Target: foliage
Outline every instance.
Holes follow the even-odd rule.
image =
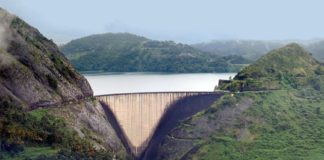
[[[14,160],[29,159],[35,159],[40,156],[44,155],[48,155],[49,156],[54,155],[58,153],[58,149],[51,147],[45,146],[47,147],[38,146],[36,147],[24,147],[24,151],[23,151],[18,154],[11,153],[5,152],[1,152],[0,150],[0,160],[2,154],[2,159],[10,159]]]
[[[324,66],[323,63],[320,67],[319,65],[318,67],[315,71],[316,74],[320,75],[324,75]]]
[[[32,146],[43,147],[52,147],[57,148],[54,150],[65,150],[64,154],[60,153],[52,156],[68,155],[70,157],[92,157],[99,156],[102,154],[110,154],[109,152],[101,151],[96,151],[90,143],[86,140],[79,137],[76,132],[67,127],[64,120],[55,117],[48,113],[46,109],[39,109],[28,112],[25,112],[22,107],[20,107],[10,102],[10,100],[3,100],[3,98],[0,102],[0,131],[1,153],[5,153],[5,155],[22,156],[28,156],[31,151],[29,150],[25,151],[25,148],[28,148]],[[52,154],[57,153],[55,152],[51,152]]]
[[[270,53],[262,57],[253,64],[243,69],[234,79],[232,83],[226,84],[220,87],[221,89],[225,89],[233,91],[260,90],[271,90],[285,88],[290,87],[294,88],[303,87],[309,85],[314,85],[311,81],[315,78],[321,75],[322,65],[314,59],[311,54],[296,44],[290,44],[282,48],[271,51]]]
[[[240,70],[240,66],[234,66],[231,64],[240,64],[246,61],[243,57],[235,56],[221,57],[205,53],[195,49],[190,46],[182,44],[177,44],[171,41],[154,41],[138,36],[126,33],[121,33],[117,34],[107,33],[109,34],[95,35],[71,41],[71,42],[61,47],[61,51],[67,56],[78,70],[83,71],[97,71],[120,72],[232,72]]]
[[[51,53],[50,58],[54,64],[54,66],[62,75],[68,79],[68,80],[73,81],[76,77],[75,73],[71,69],[68,65],[63,63],[62,57],[59,57],[59,55],[53,54],[52,55]]]

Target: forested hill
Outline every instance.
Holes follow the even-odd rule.
[[[217,40],[209,42],[194,44],[191,46],[202,51],[208,52],[215,55],[222,56],[228,56],[232,55],[241,56],[247,59],[254,61],[270,51],[274,49],[280,48],[289,43],[294,42],[289,40],[277,41],[255,40]],[[318,40],[310,40],[300,41],[296,41],[301,45],[307,50],[312,53],[317,60],[324,61],[324,41]]]
[[[177,43],[170,41],[157,41],[127,33],[109,33],[105,34],[93,35],[72,41],[61,47],[61,51],[67,56],[78,70],[83,71],[98,71],[121,72],[228,72],[237,71],[240,67],[242,63],[248,63],[248,61],[242,57],[236,56],[221,57],[216,55],[212,55],[196,49],[188,45]]]
[[[270,52],[252,64],[241,71],[237,75],[231,83],[221,85],[220,88],[244,92],[233,92],[224,96],[205,111],[200,112],[193,116],[182,122],[165,137],[159,147],[156,154],[156,159],[190,159],[221,160],[238,159],[242,160],[261,159],[266,160],[277,159],[294,160],[292,159],[309,160],[313,159],[316,160],[324,159],[324,86],[324,65],[315,60],[308,51],[296,44],[291,44],[282,48],[274,50]]]
[[[323,64],[319,62],[313,58],[311,53],[297,44],[293,43],[282,48],[276,49],[263,56],[259,59],[253,64],[245,68],[236,75],[232,83],[226,85],[220,86],[223,89],[236,90],[273,90],[287,88],[298,88],[300,89],[308,87],[312,87],[315,89],[321,90],[321,83],[320,79],[324,72]]]

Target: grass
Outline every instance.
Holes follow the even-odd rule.
[[[212,132],[204,139],[199,141],[200,148],[189,156],[192,159],[217,160],[308,160],[324,160],[324,86],[323,65],[314,60],[308,52],[296,44],[290,44],[285,47],[275,50],[264,56],[255,63],[243,69],[234,79],[231,83],[227,83],[219,88],[234,91],[251,91],[247,92],[236,93],[234,97],[224,96],[207,111],[196,115],[196,119],[207,117],[211,121],[210,124],[227,124]],[[229,107],[245,107],[239,103],[244,99],[253,101],[252,106],[246,110],[241,115],[237,114],[235,118],[226,119],[226,123],[221,121],[221,116],[226,116],[229,112]],[[184,129],[196,131],[194,125]],[[252,92],[260,90],[262,91],[267,90],[267,92]],[[199,121],[190,123],[199,125]]]
[[[253,159],[268,160],[272,159],[285,160],[320,160],[324,159],[324,96],[316,94],[311,95],[308,89],[308,97],[303,98],[295,96],[303,91],[293,90],[283,90],[279,91],[273,91],[265,94],[249,93],[238,95],[241,98],[252,98],[254,102],[253,106],[244,113],[244,116],[248,117],[252,120],[249,125],[248,130],[254,137],[253,139],[238,139],[236,132],[239,126],[232,126],[232,133],[215,133],[209,140],[205,141],[201,148],[192,157],[193,159],[228,160],[249,160]],[[254,119],[262,119],[262,121],[252,121]]]
[[[41,109],[34,110],[28,113],[30,114],[30,115],[34,117],[38,120],[42,120],[40,119],[48,114],[48,109],[43,108],[39,108]]]
[[[59,150],[51,147],[25,147],[24,151],[18,154],[14,154],[12,155],[8,153],[0,152],[0,158],[2,154],[2,159],[13,160],[33,159],[37,158],[37,157],[42,155],[51,156],[56,154]]]

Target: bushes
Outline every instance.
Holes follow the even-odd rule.
[[[234,106],[238,101],[234,96],[224,96],[224,98],[222,100],[222,105],[220,105],[226,107],[230,106]]]
[[[318,91],[321,91],[321,85],[322,87],[321,80],[321,79],[317,77],[311,77],[308,81],[308,82],[312,87],[313,88]]]
[[[320,67],[319,65],[315,71],[316,74],[319,75],[324,75],[324,66],[322,65],[320,65]]]
[[[54,143],[61,143],[63,139],[62,128],[65,128],[65,123],[61,120],[54,117],[46,112],[40,117],[36,117],[32,115],[34,114],[27,113],[20,107],[13,106],[10,102],[4,101],[0,102],[0,113],[1,117],[0,124],[0,132],[3,142],[7,144],[15,146],[17,144],[23,144],[26,142],[37,143],[41,143],[50,145]]]
[[[49,160],[66,159],[72,159],[70,160],[79,159],[88,159],[105,160],[109,160],[113,159],[112,155],[110,153],[103,151],[98,151],[100,152],[94,151],[93,153],[95,154],[80,153],[72,152],[69,150],[64,149],[60,151],[55,155],[51,156],[45,155],[41,155],[36,158],[36,160]]]
[[[219,89],[224,90],[228,90],[234,92],[241,91],[242,89],[242,88],[244,81],[236,80],[231,81],[230,83],[226,83],[219,86]]]
[[[7,100],[0,100],[0,133],[1,151],[16,154],[23,151],[25,146],[31,145],[36,146],[48,146],[57,147],[61,149],[64,149],[71,153],[70,155],[75,156],[94,156],[99,154],[93,147],[91,143],[84,139],[80,138],[76,132],[66,127],[64,120],[55,117],[48,113],[47,109],[39,109],[29,112],[24,111],[22,107],[14,105],[14,104]]]
[[[64,63],[62,59],[63,59],[63,57],[59,57],[61,56],[55,54],[51,54],[50,56],[50,60],[51,59],[53,63],[55,68],[68,80],[72,80],[76,78],[76,77],[75,73],[71,70],[72,69],[68,67],[67,64]]]

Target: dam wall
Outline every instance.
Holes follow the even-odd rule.
[[[202,94],[193,96],[185,97],[177,101],[169,106],[165,113],[160,120],[160,121],[154,132],[154,133],[148,145],[143,153],[141,154],[140,159],[143,160],[150,160],[157,159],[157,153],[156,153],[160,145],[167,134],[179,124],[179,122],[184,120],[209,107],[217,100],[225,94],[220,92],[221,93],[207,94]]]
[[[136,93],[116,94],[96,96],[96,99],[105,106],[108,113],[113,116],[111,120],[118,124],[114,127],[121,133],[118,134],[123,134],[121,138],[128,147],[130,151],[135,157],[139,157],[144,151],[147,147],[156,129],[166,112],[170,110],[169,108],[177,104],[185,102],[186,105],[179,105],[177,106],[183,108],[179,110],[196,112],[195,109],[186,108],[190,101],[190,97],[195,97],[199,99],[198,97],[202,97],[198,103],[204,104],[208,107],[211,102],[209,101],[205,101],[203,97],[208,97],[208,95],[213,97],[217,97],[224,93],[212,92],[150,92],[148,93]],[[185,114],[179,115],[179,117],[185,116]]]

